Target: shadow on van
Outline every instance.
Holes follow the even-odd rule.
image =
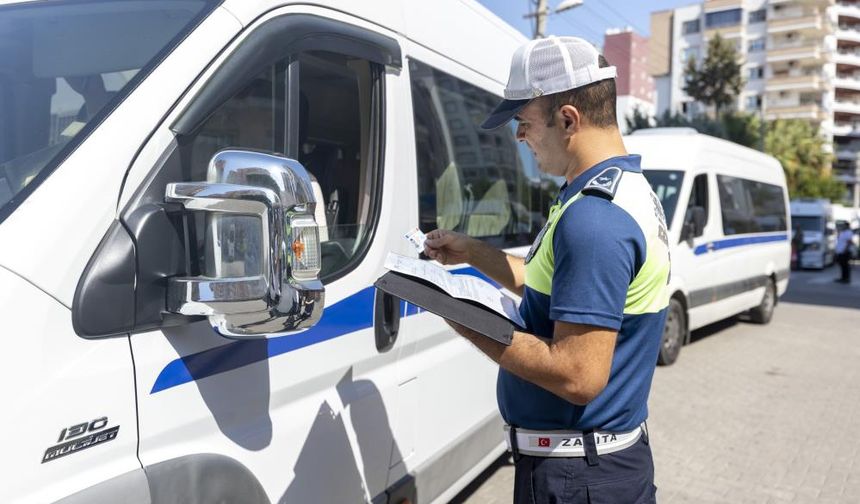
[[[191,376],[207,376],[205,379],[195,379],[194,383],[222,433],[237,445],[249,450],[258,451],[270,446],[272,438],[272,422],[269,414],[270,382],[267,343],[265,339],[247,340],[224,347],[224,352],[206,354],[206,358],[193,358],[200,350],[200,346],[216,339],[222,346],[225,339],[215,333],[206,321],[188,325],[163,329],[167,341],[174,347],[179,356],[191,356],[182,360]],[[250,363],[235,368],[230,372],[208,376],[205,371],[223,359]]]
[[[368,380],[353,381],[353,372],[351,367],[336,387],[342,406],[338,405],[334,407],[326,400],[320,405],[313,425],[305,440],[293,470],[293,479],[278,503],[283,504],[306,502],[365,502],[367,497],[357,461],[362,462],[364,478],[373,502],[387,502],[383,492],[392,484],[388,480],[390,467],[402,459],[398,446],[394,439],[388,415],[380,393],[374,383]],[[360,454],[354,453],[350,439],[350,430],[354,435]],[[339,411],[349,409],[349,427]],[[416,497],[414,487],[409,495],[414,503]]]

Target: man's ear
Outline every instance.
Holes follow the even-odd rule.
[[[562,106],[559,110],[562,121],[562,125],[569,134],[573,134],[579,131],[582,125],[581,120],[581,116],[577,108],[568,104]]]

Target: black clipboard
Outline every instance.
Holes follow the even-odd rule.
[[[429,282],[393,271],[389,271],[379,278],[373,285],[381,291],[420,307],[430,312],[458,323],[505,345],[511,344],[514,331],[523,329],[507,318],[491,310],[473,302],[452,297],[441,289]]]

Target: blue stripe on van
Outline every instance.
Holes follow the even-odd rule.
[[[273,338],[233,341],[224,345],[175,359],[166,365],[159,374],[150,392],[152,394],[193,381],[232,370],[341,336],[372,327],[373,317],[374,287],[368,287],[330,306],[325,308],[323,316],[317,324],[305,331],[295,334]],[[423,312],[422,308],[403,302],[400,311],[407,317]],[[457,274],[466,274],[488,279],[473,268],[463,268],[451,272]]]
[[[781,232],[778,234],[759,236],[752,236],[732,238],[728,238],[711,242],[715,251],[734,247],[757,244],[781,241],[788,241],[788,234]],[[694,249],[694,255],[701,255],[708,252],[707,244],[701,244]]]

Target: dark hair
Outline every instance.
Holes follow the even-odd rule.
[[[607,79],[584,86],[545,96],[545,108],[548,128],[553,125],[555,112],[564,105],[571,105],[578,109],[585,123],[598,128],[608,128],[617,126],[616,111],[616,90],[615,79]],[[599,67],[607,67],[610,63],[600,54],[598,61]]]

